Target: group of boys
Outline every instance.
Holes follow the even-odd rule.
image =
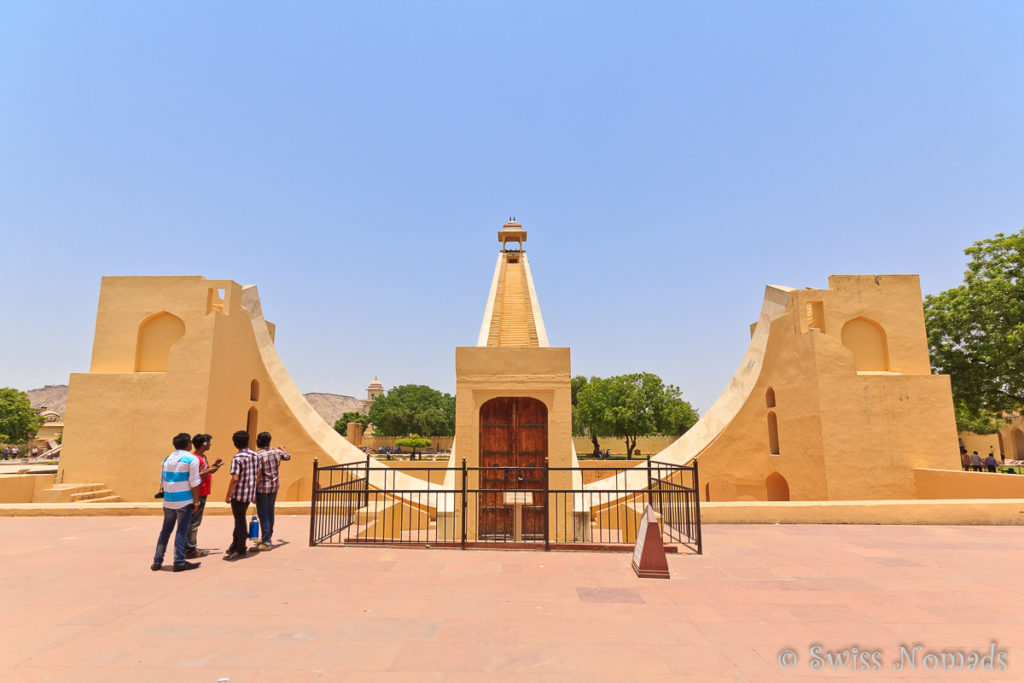
[[[980,472],[987,471],[993,473],[997,473],[997,467],[1000,463],[996,459],[994,455],[994,451],[991,447],[988,456],[982,459],[975,449],[969,456],[966,449],[961,446],[961,454],[962,466],[965,471],[975,471]],[[1005,456],[1001,456],[1005,463]]]
[[[11,447],[9,446],[5,446],[0,454],[3,460],[13,459],[17,459],[20,455],[18,446]]]
[[[211,488],[211,478],[221,467],[222,461],[218,458],[211,466],[206,456],[212,441],[211,435],[180,433],[171,440],[175,449],[162,463],[160,489],[156,495],[163,498],[164,517],[151,569],[156,572],[161,569],[171,534],[175,530],[173,571],[178,572],[198,568],[201,563],[187,561],[209,554],[197,547],[197,533]],[[237,451],[230,463],[231,479],[225,501],[231,505],[234,522],[232,542],[225,554],[230,561],[252,552],[271,549],[274,524],[274,510],[279,484],[279,470],[281,462],[292,458],[283,447],[270,448],[271,434],[262,431],[256,438],[257,452],[249,450],[249,433],[242,429],[232,434],[232,441]],[[262,534],[258,542],[250,549],[245,542],[248,536],[246,520],[248,507],[255,500]]]

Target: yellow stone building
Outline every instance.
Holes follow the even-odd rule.
[[[102,281],[91,364],[88,373],[73,373],[70,378],[64,441],[58,483],[101,482],[124,500],[150,501],[159,484],[159,462],[172,450],[170,440],[176,432],[211,433],[214,438],[210,455],[228,461],[233,454],[231,433],[247,428],[254,443],[256,432],[267,430],[294,455],[292,461],[281,465],[281,500],[308,500],[313,458],[325,463],[353,461],[365,457],[317,414],[291,380],[274,349],[275,326],[264,319],[256,287],[200,277],[105,277]],[[224,497],[229,478],[224,470],[213,478],[213,501]]]
[[[522,248],[528,233],[512,218],[497,234],[501,245],[476,346],[456,348],[456,427],[457,451],[470,467],[522,467],[519,487],[526,490],[511,512],[504,500],[490,500],[495,494],[481,493],[470,500],[480,511],[471,509],[467,517],[470,537],[505,534],[513,513],[528,535],[542,533],[544,508],[539,489],[545,488],[541,470],[548,461],[553,468],[577,465],[572,440],[570,349],[549,346],[526,252]],[[564,508],[559,517],[551,505],[549,521],[553,539],[562,541],[573,510]],[[468,488],[481,490],[501,486],[516,488],[516,482],[482,481],[478,472],[471,471]],[[572,482],[569,472],[554,471],[549,482],[551,489],[568,489]]]
[[[767,287],[759,319],[751,328],[751,345],[727,389],[696,426],[656,457],[661,461],[682,462],[698,457],[706,500],[832,500],[917,499],[917,482],[933,470],[960,469],[949,377],[931,375],[919,281],[916,275],[831,275],[828,289]]]

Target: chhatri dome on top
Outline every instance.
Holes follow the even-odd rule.
[[[520,251],[522,248],[522,242],[525,242],[527,238],[527,233],[513,215],[502,227],[498,232],[498,237],[499,241],[502,245],[502,250],[507,252],[507,242],[518,242]]]

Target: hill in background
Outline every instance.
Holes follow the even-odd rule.
[[[309,393],[304,395],[315,410],[331,425],[345,412],[352,411],[360,411],[362,406],[362,400],[349,396],[326,393]],[[68,385],[47,385],[42,388],[26,391],[33,409],[38,410],[44,407],[58,413],[63,417],[66,409]]]
[[[67,397],[68,385],[47,385],[42,388],[26,391],[32,408],[37,411],[45,407],[47,409],[58,413],[63,417],[65,412]]]
[[[305,397],[314,409],[332,426],[341,417],[344,412],[361,411],[362,407],[362,401],[356,397],[326,393],[306,393]]]

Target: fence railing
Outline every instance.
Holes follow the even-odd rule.
[[[664,540],[699,554],[702,550],[697,464],[682,466],[649,461],[642,466],[610,464],[603,468],[614,472],[600,487],[583,487],[583,467],[468,467],[464,461],[453,469],[444,464],[413,469],[380,464],[367,457],[365,461],[321,467],[314,460],[309,545],[378,544],[456,547],[593,548],[635,544],[638,525],[647,505],[651,506],[660,522]]]

